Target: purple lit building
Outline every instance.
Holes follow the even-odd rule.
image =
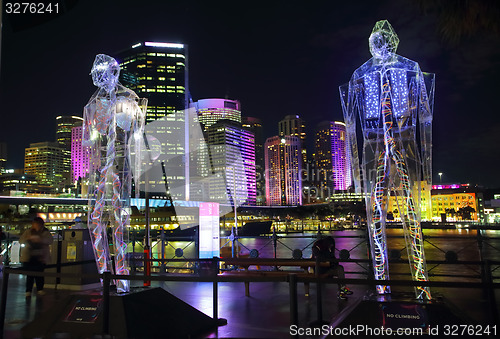
[[[210,198],[216,201],[223,199],[226,195],[230,197],[231,202],[235,199],[238,205],[256,205],[256,176],[255,153],[255,138],[253,133],[246,129],[242,128],[241,123],[225,119],[218,121],[207,128],[206,135],[210,152],[209,157],[211,170],[216,173],[225,173],[225,180],[211,182],[209,190]],[[235,192],[234,197],[231,195]]]
[[[265,160],[266,205],[271,206],[294,206],[302,204],[302,183],[300,176],[302,165],[301,142],[298,137],[289,135],[283,136],[275,136],[267,139],[264,146]]]
[[[73,184],[80,178],[85,178],[89,171],[90,154],[88,148],[82,145],[82,126],[80,126],[71,128],[71,179]]]
[[[315,182],[323,196],[328,196],[338,190],[347,190],[351,185],[351,175],[350,162],[346,134],[346,128],[344,123],[335,121],[324,121],[317,125],[315,136],[315,153],[314,158],[316,167]]]

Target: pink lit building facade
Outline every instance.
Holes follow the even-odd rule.
[[[294,136],[287,135],[283,136],[275,136],[267,139],[264,146],[265,160],[266,205],[271,206],[296,206],[302,204],[302,183],[300,176],[302,165],[301,146],[301,142],[299,138]]]
[[[82,126],[78,126],[71,129],[71,177],[73,184],[80,178],[85,178],[89,171],[90,161],[90,155],[87,147],[83,147],[82,142]]]

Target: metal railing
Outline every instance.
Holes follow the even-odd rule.
[[[175,281],[190,282],[211,282],[213,286],[212,302],[213,306],[213,320],[218,321],[218,284],[224,282],[228,283],[249,282],[287,282],[289,286],[290,318],[290,325],[298,325],[298,310],[297,283],[317,283],[317,322],[323,322],[321,290],[323,284],[344,284],[376,286],[374,285],[403,286],[423,286],[467,289],[472,288],[479,288],[486,291],[489,303],[489,313],[493,321],[498,322],[498,312],[495,297],[495,290],[500,288],[500,284],[493,281],[498,277],[493,277],[491,267],[495,265],[500,265],[500,261],[491,261],[487,260],[483,262],[471,261],[466,264],[483,265],[486,273],[481,282],[428,281],[388,280],[358,279],[343,279],[319,276],[319,274],[299,275],[297,273],[287,272],[283,275],[230,275],[220,274],[219,266],[223,259],[214,258],[212,259],[176,259],[176,261],[193,261],[209,263],[212,269],[206,274],[194,275],[190,274],[172,275],[114,275],[108,272],[101,274],[78,274],[43,272],[34,272],[17,268],[6,267],[3,272],[0,308],[0,333],[2,337],[5,325],[9,279],[10,274],[65,278],[85,278],[102,279],[103,283],[102,312],[102,334],[109,334],[109,303],[111,282],[115,279],[138,281],[145,280],[167,282]],[[255,262],[257,259],[231,259],[232,263],[243,265],[249,262]],[[302,259],[304,266],[313,264],[318,268],[320,264],[319,260]],[[263,265],[272,265],[272,259],[261,259]],[[63,264],[61,266],[80,265],[87,262],[77,262],[73,263]],[[454,264],[463,264],[461,261]]]

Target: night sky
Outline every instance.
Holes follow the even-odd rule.
[[[1,115],[0,141],[8,142],[8,167],[23,168],[24,148],[33,142],[55,140],[55,117],[59,115],[81,115],[83,108],[95,90],[89,74],[95,55],[101,53],[111,55],[140,41],[181,42],[189,45],[189,85],[193,100],[214,97],[226,97],[242,101],[242,115],[262,118],[266,137],[277,135],[277,122],[286,114],[298,114],[305,119],[310,142],[315,125],[322,120],[343,120],[337,86],[348,81],[353,71],[371,57],[368,47],[368,38],[376,21],[387,18],[401,39],[397,53],[419,63],[423,71],[436,73],[436,94],[433,131],[434,139],[433,169],[435,181],[439,181],[437,172],[444,173],[441,181],[477,184],[492,188],[500,186],[500,112],[498,105],[500,94],[500,48],[498,8],[498,1],[471,1],[483,5],[472,9],[473,14],[479,11],[479,17],[490,19],[489,25],[477,20],[471,23],[462,17],[452,14],[443,1],[396,0],[392,1],[198,1],[139,1],[81,0],[61,16],[32,28],[26,27],[25,21],[4,16],[1,57],[0,109]],[[454,25],[450,31],[450,21],[465,27],[463,35]],[[447,3],[466,3],[460,0]]]

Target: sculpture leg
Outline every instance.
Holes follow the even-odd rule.
[[[109,270],[109,254],[106,231],[106,226],[103,221],[103,217],[105,208],[106,184],[106,171],[104,168],[101,172],[99,182],[94,194],[95,200],[94,204],[89,204],[88,219],[88,226],[93,246],[98,272],[102,273]]]
[[[128,275],[129,272],[126,266],[126,253],[127,245],[124,239],[124,232],[126,232],[126,226],[128,223],[128,213],[123,210],[120,198],[121,186],[121,181],[119,177],[116,173],[113,173],[113,194],[112,201],[114,213],[113,234],[113,240],[115,252],[115,270],[117,275]],[[116,280],[117,292],[129,292],[129,280]]]
[[[380,153],[377,163],[376,182],[371,193],[371,204],[372,220],[368,220],[372,259],[375,280],[384,280],[389,279],[389,273],[386,238],[385,227],[385,210],[387,202],[387,186],[386,182],[387,156],[386,151]],[[378,285],[376,286],[378,294],[390,293],[390,286]]]
[[[393,160],[395,161],[400,182],[400,190],[403,201],[403,206],[406,210],[405,216],[402,219],[405,235],[405,240],[411,242],[406,244],[408,249],[409,245],[411,249],[408,254],[410,263],[410,267],[412,275],[412,279],[416,281],[428,281],[422,232],[421,227],[412,193],[407,166],[401,153],[393,147],[391,151]],[[430,300],[431,296],[429,287],[417,286],[415,289],[417,299],[425,299]]]

